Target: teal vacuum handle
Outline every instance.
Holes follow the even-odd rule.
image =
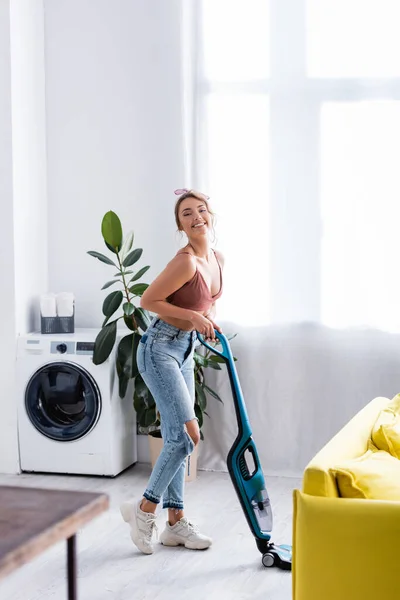
[[[205,341],[204,336],[197,331],[197,336],[200,342],[208,349],[226,361],[231,374],[231,383],[234,388],[234,392],[238,400],[236,408],[238,412],[237,416],[238,422],[241,426],[244,438],[250,437],[252,433],[245,405],[242,391],[240,385],[233,357],[228,340],[224,334],[215,330],[215,335],[222,346],[222,352],[218,350]]]
[[[217,349],[206,342],[202,334],[196,332],[199,340],[202,344],[214,353],[223,358],[228,359],[226,360],[232,359],[233,362],[233,356],[227,339],[225,335],[221,333],[214,329],[215,335],[218,340],[222,344],[223,352],[218,351]]]

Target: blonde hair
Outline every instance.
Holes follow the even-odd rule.
[[[209,197],[202,193],[194,190],[188,190],[181,194],[177,200],[175,206],[175,218],[178,229],[181,232],[182,228],[179,217],[179,209],[182,202],[186,199],[191,198],[195,198],[203,202],[206,207],[208,212],[211,216],[212,224],[213,229],[214,225],[215,216],[209,205]]]

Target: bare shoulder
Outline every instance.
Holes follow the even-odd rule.
[[[178,252],[170,261],[167,266],[168,271],[177,273],[178,272],[189,277],[193,276],[196,270],[197,266],[196,260],[194,256],[190,253]]]
[[[220,263],[221,267],[222,268],[223,268],[225,263],[225,259],[223,253],[219,250],[214,250],[215,253],[219,263]]]
[[[142,297],[142,301],[148,302],[164,300],[170,296],[174,292],[181,287],[194,276],[196,269],[196,262],[193,256],[186,254],[179,254],[172,258],[163,270],[145,291]]]

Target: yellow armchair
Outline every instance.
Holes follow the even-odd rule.
[[[334,475],[329,471],[342,461],[360,456],[367,450],[372,428],[380,412],[390,401],[386,398],[376,398],[363,409],[314,457],[305,470],[302,491],[294,490],[293,538],[293,600],[398,600],[400,596],[400,502],[339,498]]]

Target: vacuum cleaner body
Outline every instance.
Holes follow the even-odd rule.
[[[229,473],[249,526],[255,538],[257,547],[262,554],[262,562],[264,566],[271,567],[275,565],[283,569],[290,570],[292,558],[291,546],[285,545],[275,545],[271,540],[273,518],[271,506],[260,462],[255,444],[252,438],[252,433],[243,396],[229,343],[224,335],[216,331],[216,336],[222,346],[222,353],[207,343],[199,333],[198,337],[201,343],[214,353],[224,359],[227,366],[233,397],[238,427],[238,434],[230,451],[227,458],[227,464]]]

